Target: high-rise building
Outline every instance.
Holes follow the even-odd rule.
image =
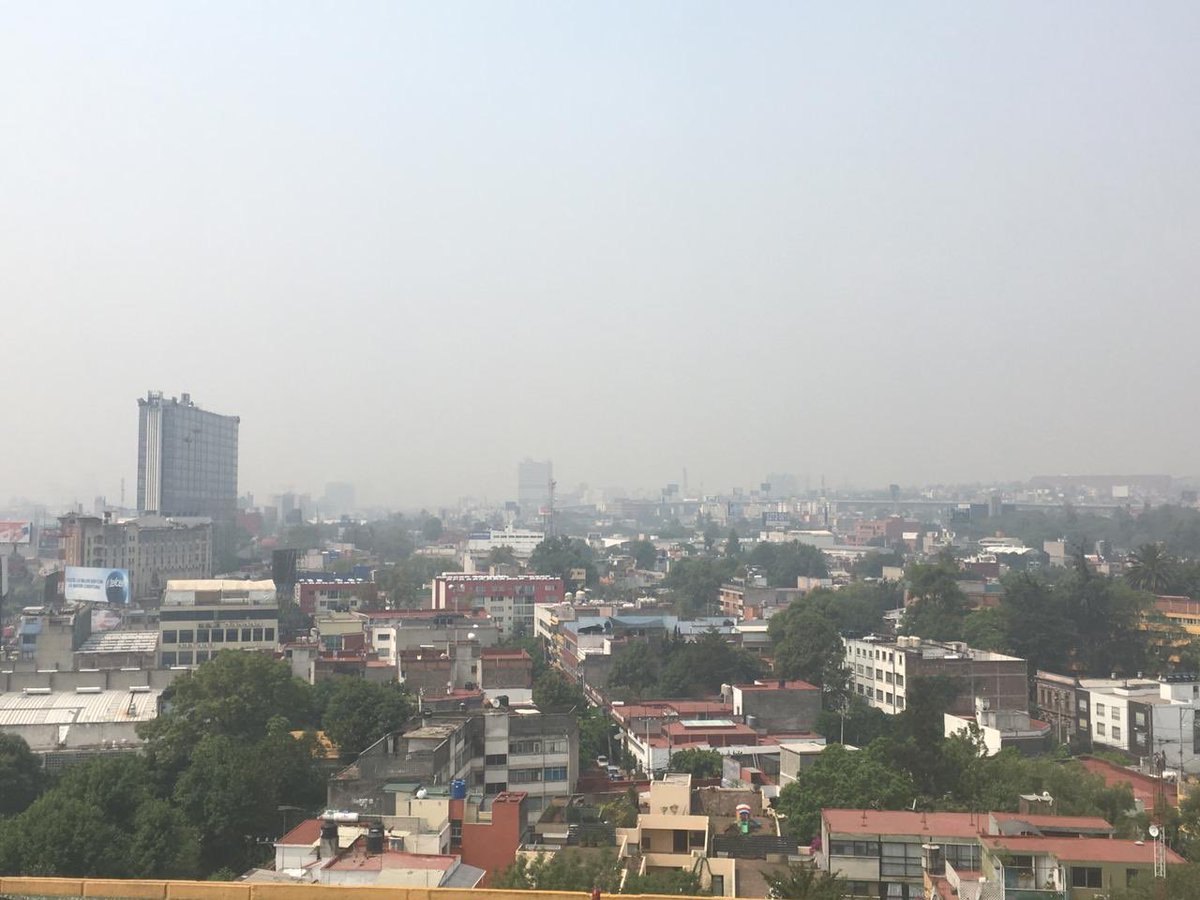
[[[527,458],[518,464],[518,492],[517,499],[522,518],[530,522],[540,516],[542,509],[550,505],[550,484],[552,480],[552,464],[550,460],[540,461]]]
[[[139,425],[137,505],[140,512],[171,516],[207,516],[219,525],[233,522],[236,515],[239,417],[221,415],[200,409],[186,392],[179,398],[165,399],[161,392],[149,391],[145,399],[139,399]]]

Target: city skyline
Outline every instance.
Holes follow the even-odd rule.
[[[1115,3],[995,8],[933,3],[883,10],[763,4],[739,13],[702,3],[634,9],[374,8],[329,15],[320,5],[293,4],[283,26],[271,10],[216,4],[197,11],[135,3],[119,18],[90,5],[10,7],[0,15],[0,73],[10,87],[11,138],[0,149],[0,268],[10,370],[27,376],[5,400],[16,438],[0,442],[0,495],[68,499],[133,492],[131,398],[152,386],[185,390],[243,418],[242,486],[259,494],[353,480],[366,500],[414,507],[464,495],[511,497],[515,459],[553,459],[562,483],[654,489],[688,467],[692,482],[714,491],[775,470],[859,485],[1016,479],[1047,471],[1189,473],[1200,426],[1178,412],[1173,387],[1196,381],[1197,184],[1200,132],[1187,89],[1200,75],[1189,37],[1200,28],[1195,4],[1161,3],[1152,14]],[[350,427],[332,438],[313,429],[333,419]]]

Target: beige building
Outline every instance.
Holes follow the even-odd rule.
[[[675,870],[697,873],[701,887],[715,896],[736,896],[736,859],[711,856],[712,828],[709,816],[691,814],[691,775],[670,773],[661,780],[651,782],[647,812],[639,814],[637,826],[616,830],[623,857],[638,857],[638,875]]]
[[[165,668],[178,666],[191,667],[205,662],[222,650],[242,650],[274,652],[279,648],[278,626],[279,612],[274,581],[255,581],[207,579],[168,581],[163,596],[159,628],[159,663]]]
[[[59,518],[64,565],[106,568],[127,569],[130,576],[130,599],[141,606],[156,606],[167,581],[173,579],[202,579],[212,576],[212,521],[206,518],[171,518],[148,516],[122,521],[114,521],[90,516],[70,515]]]

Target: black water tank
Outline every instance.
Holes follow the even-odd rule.
[[[368,854],[382,854],[384,842],[384,832],[382,826],[378,824],[373,824],[368,830],[366,837],[366,850]]]

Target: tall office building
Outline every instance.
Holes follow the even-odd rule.
[[[552,479],[552,465],[550,460],[540,461],[527,458],[518,464],[518,491],[517,500],[522,518],[528,521],[536,519],[540,514],[542,509],[548,507],[550,502],[550,483]]]
[[[139,427],[137,504],[140,512],[171,516],[207,516],[218,526],[233,521],[236,515],[239,417],[221,415],[200,409],[186,392],[177,398],[165,399],[161,392],[149,391],[145,399],[139,399]]]

